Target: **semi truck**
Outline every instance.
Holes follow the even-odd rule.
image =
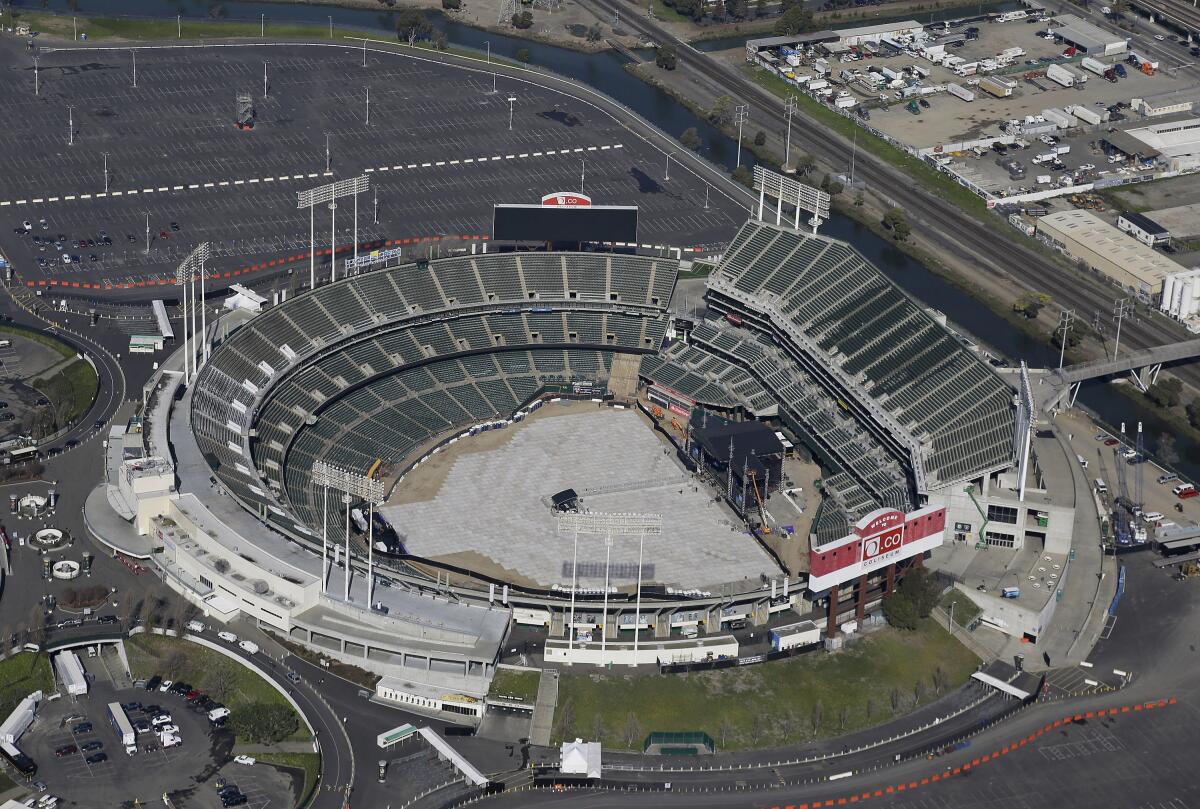
[[[1058,64],[1048,66],[1046,73],[1046,77],[1064,87],[1070,88],[1074,86],[1075,82],[1075,77],[1071,72],[1066,70]]]
[[[1102,77],[1107,69],[1106,65],[1091,57],[1085,57],[1080,63],[1080,67]]]
[[[948,93],[966,102],[972,102],[975,98],[975,93],[955,83],[947,83],[946,88]]]
[[[108,703],[107,710],[108,718],[122,745],[127,748],[135,744],[136,734],[126,715],[124,710],[118,702]]]

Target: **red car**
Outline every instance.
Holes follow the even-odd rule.
[[[199,697],[203,696],[203,692],[197,689],[193,689],[186,693],[185,699],[190,702],[193,701]]]
[[[166,230],[162,230],[159,234],[159,238],[162,239],[169,239],[169,235]]]
[[[1113,438],[1106,439],[1104,443],[1107,446],[1116,446],[1121,442],[1117,439]]]
[[[60,758],[78,753],[78,749],[76,745],[67,745],[57,749],[55,752],[56,757]]]

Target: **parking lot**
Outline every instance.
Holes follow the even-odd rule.
[[[731,237],[741,213],[717,193],[706,210],[695,202],[706,195],[701,182],[682,170],[665,179],[665,157],[608,117],[573,97],[501,77],[493,94],[491,76],[396,55],[371,54],[364,69],[357,49],[255,46],[251,47],[138,50],[137,87],[133,87],[130,51],[45,51],[40,60],[38,96],[21,80],[0,85],[10,124],[0,136],[10,166],[0,179],[0,243],[25,281],[93,290],[174,283],[175,266],[200,241],[212,241],[216,257],[209,265],[222,278],[246,267],[269,274],[306,255],[310,236],[309,212],[296,209],[296,191],[367,172],[374,187],[357,199],[358,242],[490,235],[493,202],[537,202],[547,192],[584,189],[599,204],[637,204],[641,207],[639,241],[680,246],[716,246]],[[251,132],[234,127],[236,91],[251,92],[258,117]],[[348,246],[354,238],[354,199],[342,199],[336,212],[337,242]],[[332,216],[323,205],[313,217],[318,249],[328,249]],[[0,49],[0,57],[19,67],[29,60],[26,53]],[[65,252],[81,260],[64,263],[53,240],[61,234]],[[28,219],[34,230],[22,236],[13,231]]]
[[[234,737],[229,731],[211,729],[205,715],[193,711],[181,697],[170,693],[150,692],[136,688],[116,689],[99,676],[87,696],[76,699],[67,697],[41,704],[35,724],[21,739],[21,747],[39,766],[37,779],[45,783],[49,793],[77,806],[114,806],[159,803],[164,792],[179,794],[177,805],[202,809],[222,807],[214,784],[219,777],[237,785],[252,809],[290,805],[291,778],[267,766],[248,767],[231,762]],[[136,755],[127,755],[106,714],[109,701],[155,705],[169,712],[183,744],[164,750],[157,742],[154,732],[138,730]],[[126,711],[133,724],[149,716],[143,710]],[[84,657],[85,666],[94,665],[96,659]]]

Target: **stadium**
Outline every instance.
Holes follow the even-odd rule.
[[[208,334],[194,374],[181,358],[146,389],[149,453],[170,459],[176,476],[127,496],[126,512],[157,538],[167,581],[222,618],[243,613],[303,644],[381,672],[379,696],[421,708],[475,713],[508,635],[519,625],[542,630],[546,659],[586,663],[691,662],[738,654],[729,627],[808,617],[807,640],[835,639],[845,621],[865,620],[908,568],[964,529],[961,514],[989,513],[1013,501],[1012,475],[1024,475],[1021,436],[1030,424],[1012,387],[931,313],[918,306],[846,243],[750,220],[707,276],[705,319],[672,311],[681,260],[616,252],[491,252],[382,267],[305,292],[253,316],[228,317]],[[1037,514],[1017,505],[1014,519],[975,537],[979,545],[1021,546]],[[798,463],[820,470],[810,492],[794,485]]]

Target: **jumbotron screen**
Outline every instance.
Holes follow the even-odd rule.
[[[494,206],[493,240],[499,241],[548,242],[615,242],[632,244],[637,242],[638,207],[632,206],[502,204]]]

